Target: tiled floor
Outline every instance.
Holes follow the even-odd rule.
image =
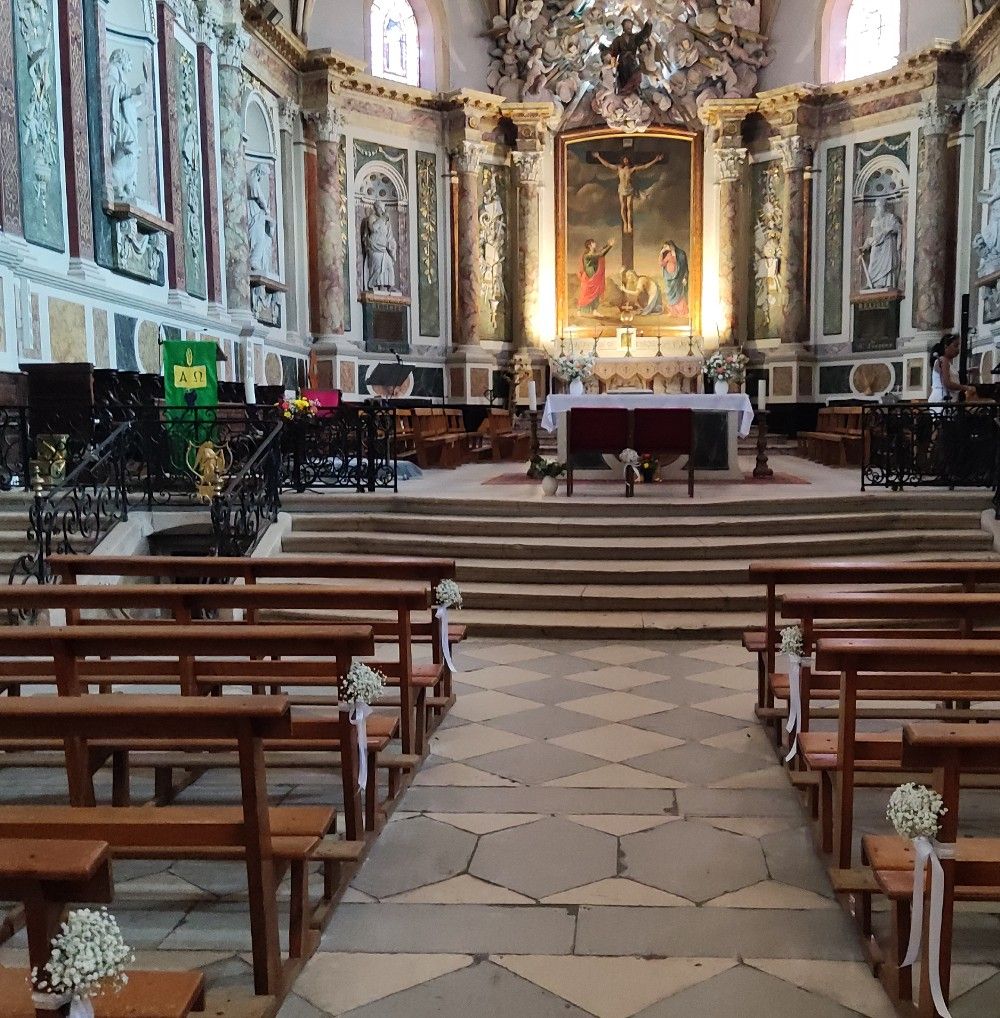
[[[533,1018],[699,1018],[724,1014],[778,1018],[888,1018],[895,1012],[862,962],[856,930],[833,900],[797,798],[751,714],[756,678],[746,654],[730,645],[679,644],[468,643],[460,653],[459,702],[434,739],[431,756],[355,881],[279,1018],[457,1018],[508,1013]],[[962,953],[956,975],[955,1018],[995,1014],[1000,1006],[1000,918],[991,913],[977,916],[977,947]]]

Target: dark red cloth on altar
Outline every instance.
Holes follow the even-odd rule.
[[[598,257],[597,268],[593,276],[588,276],[585,266],[585,256],[581,258],[579,273],[580,287],[578,302],[579,308],[587,308],[602,297],[606,288],[606,260],[604,256]]]

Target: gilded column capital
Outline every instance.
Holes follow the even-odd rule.
[[[456,171],[460,173],[475,173],[479,170],[484,152],[484,147],[481,143],[473,141],[465,141],[451,151]]]
[[[921,129],[927,135],[940,135],[950,133],[955,127],[962,112],[962,103],[932,100],[921,103],[918,114]]]
[[[305,115],[308,121],[313,124],[318,142],[333,144],[339,142],[343,134],[345,119],[342,113],[338,110],[330,108],[310,111]]]
[[[801,172],[811,166],[813,153],[811,145],[800,134],[778,139],[776,145],[782,164],[783,169],[786,174]]]
[[[513,151],[511,156],[518,187],[537,186],[541,183],[542,153],[537,151]]]

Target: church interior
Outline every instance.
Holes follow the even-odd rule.
[[[533,1018],[978,1018],[1000,1012],[1000,4],[974,0],[3,0],[0,16],[0,1018],[461,1018],[517,1012]]]

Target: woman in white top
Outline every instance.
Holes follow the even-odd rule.
[[[964,392],[967,397],[976,397],[975,387],[962,385],[958,380],[957,373],[954,369],[954,362],[960,351],[960,337],[956,334],[948,334],[933,348],[932,353],[937,356],[932,365],[932,384],[929,403],[934,404],[949,402],[957,398],[958,394]]]

